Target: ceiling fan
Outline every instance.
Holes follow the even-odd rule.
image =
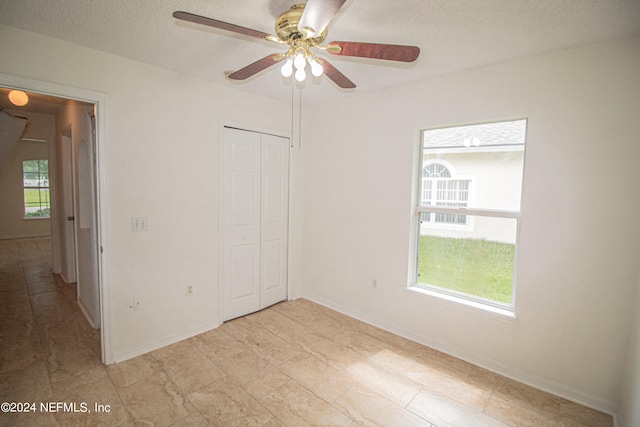
[[[323,45],[327,35],[327,26],[346,0],[308,0],[307,4],[295,4],[277,18],[275,25],[276,36],[252,29],[178,10],[172,14],[175,18],[289,46],[285,53],[271,54],[235,72],[226,73],[227,78],[234,80],[244,80],[284,60],[284,64],[281,69],[282,76],[289,77],[295,72],[295,79],[302,82],[306,77],[305,69],[308,64],[313,75],[318,76],[324,74],[338,86],[345,89],[356,88],[355,84],[333,66],[325,59],[316,57],[313,52],[314,48],[333,55],[405,62],[413,62],[419,57],[420,48],[413,46],[341,41],[331,41]]]

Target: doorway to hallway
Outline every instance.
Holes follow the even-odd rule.
[[[103,299],[101,254],[103,250],[101,224],[104,214],[101,210],[100,183],[104,181],[104,171],[99,169],[104,133],[100,126],[106,96],[98,93],[0,74],[0,109],[15,110],[15,106],[5,105],[5,93],[12,89],[20,89],[30,94],[30,102],[19,110],[26,116],[50,115],[54,117],[55,127],[50,150],[51,159],[49,169],[51,181],[51,267],[57,278],[74,284],[75,304],[89,325],[96,330],[100,339],[100,351],[103,362],[109,363],[107,324],[105,320],[105,306]]]

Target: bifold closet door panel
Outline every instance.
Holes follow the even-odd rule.
[[[260,134],[225,128],[222,152],[222,188],[221,201],[223,208],[223,229],[221,233],[223,240],[222,276],[224,293],[223,310],[223,320],[228,320],[260,309],[260,223],[261,139]]]
[[[270,135],[262,135],[262,139],[261,218],[261,309],[286,299],[287,294],[288,248],[289,170],[289,139]]]

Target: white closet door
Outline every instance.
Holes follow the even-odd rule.
[[[223,159],[223,192],[222,196],[223,210],[223,261],[222,265],[224,293],[223,312],[223,320],[231,319],[260,309],[260,164],[261,138],[260,134],[224,128]]]
[[[257,311],[286,298],[287,286],[288,199],[288,139],[254,132],[225,128],[222,143],[222,177],[222,228],[223,248],[222,252],[223,320],[227,320]]]
[[[262,152],[261,207],[261,309],[286,299],[287,293],[288,216],[288,199],[289,139],[268,135],[262,135]]]

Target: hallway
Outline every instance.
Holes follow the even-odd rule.
[[[100,333],[89,325],[76,303],[76,284],[65,284],[60,277],[51,273],[51,247],[49,238],[31,238],[33,239],[0,240],[0,348],[0,400],[12,402],[33,402],[74,399],[67,387],[92,369],[104,369],[100,361]],[[27,424],[33,422],[33,418],[27,423],[24,416],[1,414],[3,420],[9,419],[11,425],[19,425],[22,420]],[[43,425],[57,425],[54,414],[39,414]],[[4,420],[0,425],[8,425]]]

